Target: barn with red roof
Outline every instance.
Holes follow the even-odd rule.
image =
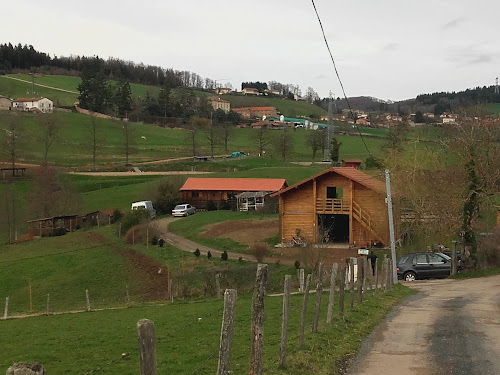
[[[265,197],[272,193],[276,192],[287,187],[287,183],[285,179],[254,178],[188,178],[180,190],[184,202],[188,203],[198,208],[205,208],[209,200],[217,205],[220,201],[231,203],[236,203],[239,197],[242,204],[239,209],[246,210],[263,206]],[[246,209],[244,203],[246,203]]]
[[[332,167],[303,181],[272,194],[271,197],[279,197],[280,225],[280,238],[283,243],[290,242],[293,237],[299,236],[307,242],[315,244],[341,243],[359,246],[369,246],[375,242],[384,245],[389,243],[388,213],[385,201],[386,195],[384,182],[352,167]]]

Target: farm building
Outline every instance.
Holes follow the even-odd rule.
[[[230,111],[230,102],[222,99],[216,96],[213,96],[208,99],[212,106],[214,110],[220,109],[227,113]]]
[[[12,104],[12,108],[17,110],[26,111],[34,111],[44,113],[51,113],[53,110],[53,102],[49,99],[42,97],[37,98],[20,98],[13,100]]]
[[[283,243],[288,242],[294,237],[298,236],[310,243],[316,244],[327,243],[344,243],[359,246],[368,246],[375,242],[383,244],[389,244],[388,212],[385,200],[385,184],[381,181],[351,167],[333,167],[303,181],[271,195],[273,197],[279,197],[280,225],[280,238]]]
[[[270,193],[276,192],[288,186],[285,179],[247,178],[188,178],[180,190],[184,202],[192,205],[198,208],[205,208],[209,200],[217,204],[222,201],[229,203],[241,202],[238,209],[243,210],[255,209],[264,206],[265,201]],[[259,194],[241,194],[243,193],[261,193]]]

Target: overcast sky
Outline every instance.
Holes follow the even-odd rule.
[[[181,1],[163,0],[134,1],[130,0],[78,0],[25,0],[20,3],[12,1],[2,5],[2,22],[0,26],[0,42],[31,44],[38,50],[57,56],[80,55],[111,57],[195,72],[204,77],[230,82],[239,90],[242,81],[274,81],[299,84],[303,92],[311,85],[323,98],[331,91],[337,96],[341,96],[340,86],[336,77],[310,0],[185,0]],[[435,91],[450,91],[493,84],[495,77],[500,76],[500,0],[353,0],[347,1],[315,0],[329,42],[348,96],[373,96],[384,99],[400,100]]]

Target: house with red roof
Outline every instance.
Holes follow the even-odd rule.
[[[208,201],[213,201],[217,206],[220,202],[235,203],[239,203],[238,208],[245,211],[258,208],[264,206],[265,199],[271,194],[287,187],[286,179],[251,178],[192,178],[187,178],[187,180],[180,190],[184,202],[192,205],[198,208],[202,208],[206,207]]]
[[[41,97],[37,98],[18,98],[12,101],[12,108],[16,110],[24,111],[28,111],[42,113],[49,113],[53,112],[53,102],[45,97]]]
[[[340,243],[364,247],[376,243],[387,245],[389,241],[388,212],[385,201],[386,193],[384,182],[354,168],[350,167],[333,167],[287,188],[280,190],[270,196],[279,198],[280,230],[280,238],[282,243],[290,242],[293,237],[300,237],[309,243],[318,244]]]

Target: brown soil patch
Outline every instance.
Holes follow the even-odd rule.
[[[131,293],[142,296],[147,300],[162,300],[167,298],[168,274],[167,270],[164,265],[149,257],[132,249],[117,245],[110,245],[110,248],[116,253],[126,259],[129,271],[132,276],[135,286]],[[108,242],[103,235],[89,231],[80,234],[79,236],[92,243],[104,245]]]
[[[256,219],[233,221],[211,224],[204,227],[206,230],[198,236],[202,238],[229,238],[239,243],[245,244],[250,246],[257,242],[262,242],[262,241],[278,234],[279,230],[279,219],[264,219],[260,220]]]

